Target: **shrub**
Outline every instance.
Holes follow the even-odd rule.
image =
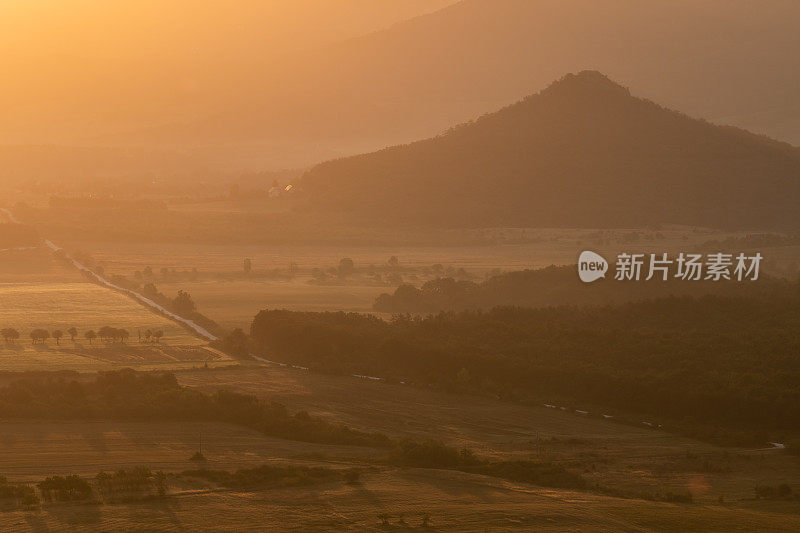
[[[0,499],[9,500],[14,500],[17,504],[29,509],[39,505],[39,498],[36,494],[34,488],[28,485],[20,484],[10,484],[5,476],[0,476]]]
[[[240,489],[261,489],[271,487],[296,486],[309,485],[334,479],[339,475],[335,470],[319,467],[263,465],[259,467],[247,469],[240,469],[232,473],[226,471],[205,469],[189,470],[182,472],[182,476],[194,477],[207,480],[222,486]]]
[[[478,461],[470,451],[466,449],[458,450],[435,440],[427,440],[420,443],[406,438],[400,442],[391,457],[392,462],[398,465],[428,468],[439,468],[454,469],[477,465]]]
[[[111,474],[100,472],[95,478],[98,490],[105,499],[111,501],[119,500],[124,501],[143,499],[157,495],[162,496],[166,494],[166,485],[165,476],[159,472],[154,473],[147,467],[135,467],[128,470],[123,469]]]
[[[582,489],[586,487],[586,481],[578,474],[567,470],[562,466],[555,463],[519,460],[488,463],[470,471],[520,482],[529,483],[542,486],[569,489]]]
[[[37,484],[43,497],[46,501],[67,501],[82,500],[90,498],[92,494],[92,489],[89,483],[85,480],[76,475],[69,475],[65,477],[57,476],[49,477]]]

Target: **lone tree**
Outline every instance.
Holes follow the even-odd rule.
[[[77,329],[74,327],[70,327],[67,331],[67,332],[70,336],[71,340],[71,342],[75,343],[75,338],[77,337],[78,333]]]
[[[345,257],[340,260],[338,270],[338,276],[342,278],[349,276],[355,271],[355,266],[353,260],[350,258]]]
[[[90,345],[93,344],[93,341],[97,336],[96,332],[92,330],[89,330],[85,332],[84,336],[90,343]]]
[[[103,326],[98,330],[97,334],[100,338],[102,340],[107,343],[113,342],[117,336],[117,331],[115,328],[108,326]]]
[[[243,270],[245,274],[250,274],[252,270],[252,263],[251,259],[247,258],[245,258],[243,264]]]
[[[248,337],[241,328],[236,328],[229,334],[224,337],[222,343],[223,350],[232,355],[240,357],[247,355],[248,351],[248,344],[249,342]]]
[[[153,334],[156,343],[159,343],[162,337],[163,338],[164,336],[164,332],[161,330],[156,330]]]
[[[52,336],[56,341],[57,345],[60,346],[60,339],[63,338],[64,333],[60,330],[55,330],[52,332]]]
[[[8,344],[14,344],[15,341],[20,338],[20,333],[16,329],[12,328],[5,328],[0,331],[4,340]]]
[[[39,328],[30,331],[30,337],[32,340],[33,344],[44,344],[46,340],[50,337],[49,331]]]
[[[185,317],[190,315],[195,311],[196,307],[194,302],[189,293],[179,289],[177,296],[173,299],[172,304],[174,312],[179,315]]]

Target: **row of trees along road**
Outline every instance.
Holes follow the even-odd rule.
[[[108,326],[104,326],[97,330],[87,330],[83,336],[91,345],[96,338],[108,344],[118,342],[125,343],[130,337],[129,331]],[[31,330],[29,336],[34,344],[44,344],[48,339],[53,338],[58,346],[66,333],[74,343],[79,334],[76,328],[72,327],[64,331],[57,329],[51,332],[45,329],[39,328]],[[159,343],[165,333],[161,330],[152,330],[148,329],[143,332],[139,331],[138,338],[140,343]],[[6,344],[13,344],[22,337],[20,332],[13,328],[4,328],[0,332]]]

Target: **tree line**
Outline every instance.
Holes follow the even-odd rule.
[[[489,309],[499,306],[541,307],[559,305],[604,305],[671,296],[696,296],[704,294],[744,297],[781,294],[793,287],[791,282],[762,275],[758,282],[744,283],[733,281],[701,281],[688,283],[684,281],[672,279],[665,281],[658,279],[633,283],[622,283],[607,279],[597,280],[590,288],[578,280],[577,265],[570,265],[504,273],[492,276],[481,282],[451,277],[439,277],[426,282],[418,288],[408,284],[402,284],[392,294],[384,293],[377,297],[373,305],[373,310],[384,313],[400,313],[423,314],[474,309]]]
[[[83,337],[92,345],[96,339],[107,344],[124,343],[131,337],[131,333],[126,329],[103,326],[97,330],[91,329],[84,332]],[[29,334],[33,345],[44,344],[52,337],[58,346],[66,334],[74,344],[79,333],[76,327],[71,327],[64,331],[57,329],[51,331],[41,328],[32,329]],[[159,343],[164,336],[163,330],[159,329],[137,330],[139,343]],[[5,343],[13,346],[22,336],[19,330],[12,328],[3,328],[0,333]]]
[[[49,502],[65,502],[86,501],[99,502],[132,501],[167,496],[167,475],[160,471],[153,472],[148,467],[135,467],[130,469],[121,469],[112,473],[100,472],[91,481],[74,474],[63,476],[56,475],[48,477],[33,486],[25,483],[10,483],[4,476],[0,476],[0,500],[5,504],[12,501],[19,507],[29,510],[36,509],[42,501]]]
[[[292,414],[283,404],[261,400],[254,396],[225,391],[207,394],[179,385],[174,375],[169,373],[143,373],[125,369],[118,371],[101,372],[91,381],[82,381],[59,378],[37,378],[16,380],[0,388],[0,417],[23,419],[123,420],[198,421],[212,421],[236,424],[254,429],[268,435],[307,442],[384,447],[392,443],[386,435],[360,431],[313,417],[303,410]]]
[[[325,372],[369,375],[452,390],[486,393],[513,400],[562,403],[580,409],[590,405],[618,414],[631,413],[689,425],[714,425],[731,433],[742,431],[762,439],[762,435],[784,436],[800,427],[800,297],[796,284],[780,296],[741,298],[715,296],[662,298],[613,306],[566,306],[536,309],[498,307],[486,312],[477,311],[447,312],[425,317],[398,315],[388,322],[374,316],[351,313],[321,313],[262,310],[252,322],[251,337],[257,353],[270,353],[270,357]]]

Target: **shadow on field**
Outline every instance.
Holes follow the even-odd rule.
[[[133,524],[159,524],[159,529],[168,523],[174,526],[181,526],[181,521],[174,511],[180,510],[180,504],[178,500],[174,498],[157,499],[133,503],[128,508],[130,513],[129,517]]]
[[[46,524],[42,516],[38,513],[26,513],[25,519],[29,526],[31,531],[44,532],[52,531]]]
[[[165,437],[162,435],[155,435],[151,432],[138,430],[135,426],[121,425],[117,429],[123,437],[127,439],[138,448],[145,447],[158,448],[159,444],[172,444],[169,442],[165,442]]]
[[[0,434],[0,443],[4,447],[9,447],[14,445],[18,440],[17,436],[9,432],[5,431]]]
[[[7,343],[3,345],[2,349],[11,351],[20,352],[24,351],[25,348],[20,344],[11,344]]]
[[[106,454],[109,450],[105,435],[102,430],[94,430],[83,431],[81,435],[87,444],[92,450],[101,454]]]
[[[52,530],[57,531],[63,531],[76,526],[83,526],[98,525],[103,521],[101,504],[93,503],[82,503],[72,504],[56,504],[48,506],[46,513],[56,521],[59,526]],[[39,531],[38,526],[30,525],[34,531]]]
[[[429,486],[432,490],[456,497],[468,497],[489,503],[497,501],[498,497],[497,487],[481,484],[481,476],[459,472],[440,470],[436,471],[435,477],[431,477],[431,473],[424,470],[411,468],[411,469],[397,471],[397,476],[411,483]]]
[[[353,491],[354,497],[359,499],[374,506],[379,508],[383,506],[383,504],[379,498],[370,490],[364,487],[363,483],[353,486]]]

